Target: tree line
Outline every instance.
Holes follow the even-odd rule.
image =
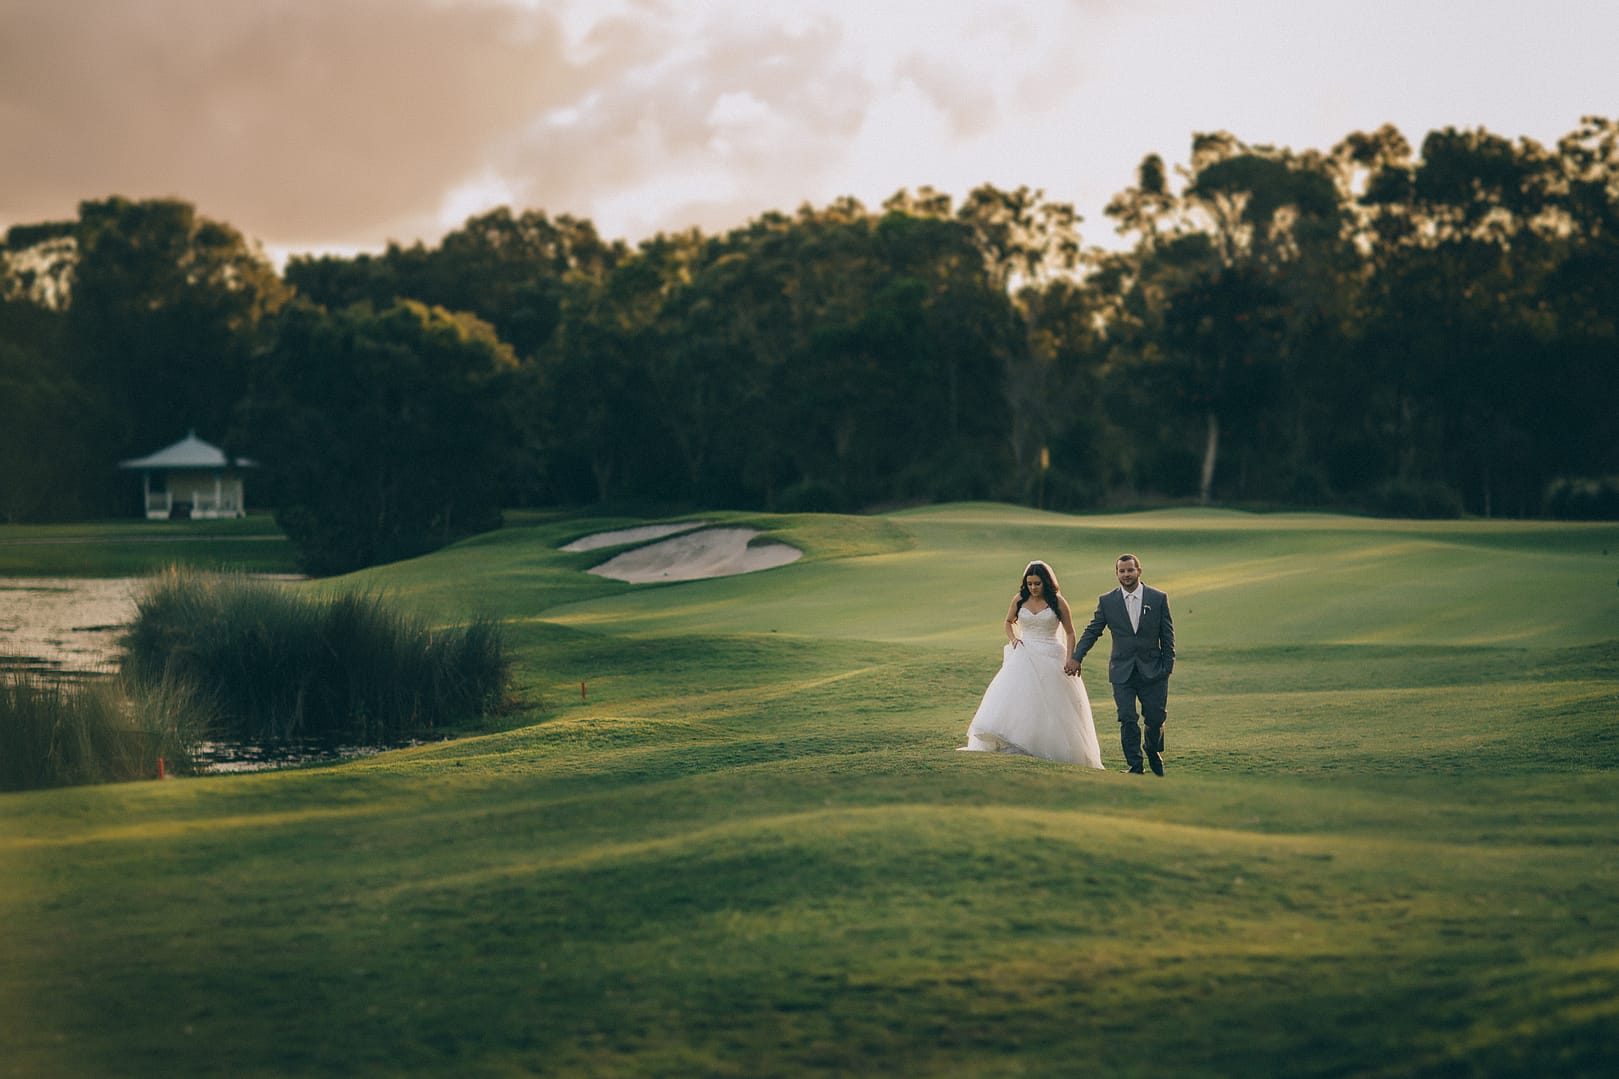
[[[1414,148],[1394,127],[1352,134],[1325,152],[1250,145],[1227,133],[1197,134],[1184,168],[1150,155],[1105,212],[1124,243],[1113,250],[1084,245],[1074,208],[1028,188],[978,187],[960,200],[927,187],[899,192],[875,209],[850,198],[762,216],[730,232],[661,234],[635,245],[603,238],[588,219],[503,208],[473,217],[434,245],[390,245],[378,255],[294,257],[279,274],[241,233],[177,200],[87,200],[75,220],[12,227],[0,252],[0,520],[42,520],[133,512],[134,486],[110,466],[178,439],[190,427],[265,465],[263,492],[315,571],[329,572],[416,553],[494,524],[503,506],[601,503],[843,511],[938,500],[997,499],[1072,510],[1167,501],[1350,509],[1402,515],[1583,516],[1619,514],[1619,335],[1619,122],[1590,117],[1551,147],[1476,130],[1438,129]]]

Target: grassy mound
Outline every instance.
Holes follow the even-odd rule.
[[[876,518],[746,518],[808,552],[794,565],[726,580],[634,587],[583,573],[601,555],[558,552],[568,538],[633,522],[544,518],[330,587],[381,590],[438,624],[493,611],[513,652],[516,693],[545,712],[536,725],[319,770],[33,793],[0,798],[1,1038],[20,1074],[447,1075],[1604,1075],[1619,1045],[1619,868],[1611,826],[1619,800],[1619,527],[1172,512],[1077,518],[990,506],[954,506]],[[999,619],[1028,557],[1053,563],[1074,606],[1087,612],[1126,549],[1172,600],[1182,647],[1171,698],[1167,779],[954,752],[999,658]],[[1120,764],[1095,661],[1086,670],[1109,764]]]

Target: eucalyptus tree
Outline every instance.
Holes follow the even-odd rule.
[[[1006,392],[1013,419],[1011,430],[1014,467],[1023,484],[1016,495],[1043,508],[1076,509],[1099,504],[1111,489],[1128,485],[1121,424],[1110,410],[1106,379],[1112,347],[1125,333],[1121,321],[1108,322],[1116,279],[1101,268],[1102,257],[1098,255],[1095,272],[1082,279],[1062,276],[1019,290],[1016,300],[1025,335],[1022,361],[1009,368]]]
[[[890,408],[903,373],[875,355],[858,332],[892,276],[875,236],[875,218],[856,199],[844,198],[820,208],[804,205],[792,214],[770,213],[697,246],[663,313],[663,332],[648,367],[660,401],[661,441],[685,472],[685,490],[712,497],[729,491],[744,503],[825,509],[875,497],[876,486],[860,474],[882,454],[882,434],[872,413],[903,424],[903,416]],[[885,463],[896,471],[901,463],[889,455]]]
[[[108,514],[124,504],[111,463],[174,441],[191,428],[219,440],[226,437],[231,413],[244,392],[253,355],[262,342],[263,322],[283,304],[286,290],[259,248],[229,225],[199,215],[191,204],[174,199],[136,201],[114,197],[82,202],[71,230],[71,248],[64,247],[50,272],[52,304],[64,298],[65,354],[89,410],[102,409],[93,431],[85,433],[87,456],[102,463],[85,474],[86,496],[97,512]]]
[[[624,496],[679,497],[685,495],[668,439],[671,424],[679,425],[679,386],[671,383],[664,360],[671,337],[663,310],[682,280],[700,235],[695,231],[675,236],[658,235],[597,273],[574,273],[565,278],[557,337],[542,354],[537,369],[542,380],[545,437],[553,490],[568,500],[604,500]]]
[[[595,411],[562,441],[590,458],[599,497],[655,491],[735,504],[823,509],[1000,490],[1006,466],[1004,373],[1009,349],[1020,347],[1020,325],[1003,290],[996,288],[970,227],[948,214],[875,213],[845,197],[825,206],[766,214],[720,236],[659,237],[647,243],[565,316],[564,369],[575,373],[553,396],[591,400],[585,373],[614,392],[612,416]]]
[[[96,427],[105,423],[106,396],[85,385],[67,340],[65,311],[74,249],[73,222],[11,227],[0,244],[0,402],[4,402],[5,420],[0,425],[0,521],[38,520],[83,514],[97,508],[85,498],[84,477],[107,474],[106,462],[88,453]]]
[[[11,226],[0,244],[0,300],[27,302],[55,311],[65,310],[69,301],[72,275],[77,256],[76,221],[60,221]]]
[[[1201,502],[1210,502],[1228,443],[1240,452],[1236,488],[1250,492],[1292,491],[1290,471],[1302,467],[1305,454],[1297,441],[1306,434],[1299,367],[1307,361],[1302,346],[1331,318],[1332,295],[1346,259],[1341,201],[1325,160],[1318,154],[1247,145],[1226,132],[1196,135],[1180,192],[1174,192],[1161,159],[1154,155],[1141,162],[1136,186],[1115,196],[1106,211],[1138,245],[1128,266],[1114,266],[1116,284],[1132,295],[1119,301],[1136,329],[1137,362],[1118,372],[1142,391],[1140,423],[1159,416],[1157,437],[1184,448],[1187,421],[1201,429],[1195,489]],[[1156,467],[1177,468],[1174,455],[1165,453]]]
[[[779,399],[784,369],[802,354],[805,337],[794,308],[805,299],[796,279],[804,261],[793,240],[798,219],[769,212],[743,228],[687,245],[692,257],[679,261],[679,273],[664,310],[659,352],[650,369],[670,458],[680,464],[684,486],[699,501],[771,506],[796,477],[791,461],[797,433],[780,426],[790,404]]]
[[[112,420],[109,396],[84,383],[69,350],[64,313],[26,299],[0,299],[0,395],[5,417],[0,423],[0,521],[9,522],[76,518],[105,512],[102,485],[95,478],[109,476],[108,458],[96,452],[99,431]]]
[[[1071,204],[1047,199],[1041,190],[1022,187],[1006,191],[985,183],[968,193],[955,217],[967,227],[982,256],[991,287],[1011,295],[1023,338],[998,349],[1005,363],[1005,392],[1009,409],[1007,440],[1022,496],[1045,501],[1054,445],[1057,449],[1058,476],[1076,479],[1092,465],[1067,436],[1093,415],[1074,413],[1085,382],[1075,361],[1077,341],[1058,343],[1050,332],[1059,325],[1085,333],[1069,316],[1057,314],[1088,294],[1073,284],[1081,253],[1080,218]],[[1085,498],[1079,487],[1058,482],[1068,498]]]
[[[640,270],[630,265],[615,285],[608,285],[618,268],[633,260],[626,244],[602,239],[589,219],[501,207],[469,218],[435,245],[391,243],[378,255],[300,257],[289,261],[285,277],[300,297],[334,311],[359,303],[381,311],[404,299],[471,314],[491,327],[520,362],[508,388],[518,417],[518,466],[510,496],[519,503],[607,498],[635,428],[625,429],[626,396],[644,383],[626,376],[623,318],[605,313]]]
[[[984,249],[970,223],[889,212],[874,220],[872,265],[882,273],[860,318],[820,342],[823,346],[841,342],[844,362],[871,373],[857,406],[864,419],[869,466],[881,480],[874,496],[887,499],[984,497],[1017,493],[1013,455],[1016,427],[1007,392],[1008,377],[1026,353],[1025,327],[1008,293],[984,258]]]
[[[1539,371],[1554,349],[1545,290],[1567,244],[1556,218],[1557,158],[1529,139],[1515,143],[1485,131],[1447,128],[1428,133],[1417,156],[1388,132],[1346,140],[1336,154],[1362,174],[1357,227],[1361,245],[1369,251],[1364,313],[1355,344],[1360,364],[1377,390],[1373,405],[1392,453],[1387,472],[1411,496],[1450,489],[1477,513],[1534,513],[1548,463],[1537,445],[1547,400]]]
[[[298,257],[289,261],[285,279],[304,297],[332,309],[367,301],[379,310],[402,298],[475,314],[494,327],[520,358],[533,359],[546,347],[560,325],[565,294],[573,281],[596,281],[628,253],[623,243],[604,241],[588,219],[529,210],[516,215],[506,206],[470,217],[435,246],[390,244],[380,255]]]
[[[1619,120],[1588,116],[1557,144],[1557,174],[1552,201],[1556,209],[1555,235],[1563,241],[1563,256],[1546,281],[1543,311],[1554,320],[1557,350],[1548,414],[1557,420],[1542,424],[1542,451],[1556,464],[1559,475],[1578,478],[1619,475],[1619,441],[1612,437],[1613,416],[1619,413]]]
[[[1330,396],[1335,405],[1334,444],[1327,451],[1324,468],[1343,491],[1365,491],[1393,478],[1409,484],[1419,471],[1416,386],[1421,372],[1415,353],[1419,338],[1401,319],[1418,313],[1403,306],[1397,281],[1402,249],[1413,243],[1422,226],[1412,201],[1415,171],[1414,148],[1394,125],[1385,125],[1372,132],[1353,132],[1330,150],[1334,173],[1348,209],[1350,242],[1360,264],[1357,285],[1350,294],[1350,317],[1346,323],[1347,375]]]
[[[1082,249],[1077,228],[1081,220],[1071,204],[1046,199],[1043,191],[1022,186],[1008,192],[985,183],[968,193],[957,213],[957,219],[969,227],[974,244],[983,255],[992,285],[1011,294],[1026,285],[1037,285],[1055,275],[1066,275],[1075,269]]]
[[[798,354],[782,371],[780,402],[791,404],[790,422],[809,435],[791,450],[802,483],[830,483],[855,503],[1015,494],[1005,374],[1025,344],[1017,311],[997,280],[972,225],[935,198],[933,208],[911,213],[899,197],[882,213],[852,213],[847,205],[801,220],[796,244],[803,256],[793,279],[806,285],[794,305]]]
[[[1085,333],[1065,311],[1088,292],[1074,283],[1081,256],[1080,217],[1071,204],[1048,199],[1043,191],[1022,186],[1008,191],[986,183],[970,191],[957,209],[949,196],[928,187],[898,192],[883,204],[886,211],[915,218],[952,222],[966,229],[964,238],[978,253],[985,277],[979,286],[1011,297],[1011,305],[1003,309],[998,303],[980,310],[984,318],[1007,321],[994,329],[992,354],[1001,361],[1006,414],[1005,449],[994,456],[1009,455],[1010,478],[1003,485],[1009,496],[1042,502],[1054,445],[1061,460],[1069,434],[1080,425],[1073,410],[1083,379],[1076,378],[1076,342],[1061,341],[1055,334],[1060,327]],[[1074,457],[1065,462],[1072,477],[1092,464]]]

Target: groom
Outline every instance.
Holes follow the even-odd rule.
[[[1141,565],[1135,555],[1123,554],[1116,560],[1116,575],[1121,587],[1100,596],[1094,616],[1079,637],[1071,659],[1064,664],[1065,674],[1080,675],[1082,659],[1097,641],[1105,625],[1113,640],[1108,672],[1118,712],[1123,750],[1130,774],[1143,774],[1143,749],[1154,774],[1163,777],[1164,725],[1166,719],[1168,680],[1175,662],[1174,632],[1166,594],[1140,583]],[[1146,728],[1142,733],[1137,724],[1137,702]]]

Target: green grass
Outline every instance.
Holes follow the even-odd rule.
[[[1507,1076],[1604,1074],[1619,1047],[1619,526],[1406,521],[1179,511],[1078,518],[975,504],[858,518],[706,516],[764,526],[807,550],[800,563],[730,580],[630,587],[582,572],[611,551],[570,556],[554,548],[583,533],[633,522],[540,516],[419,560],[304,589],[381,589],[441,624],[486,611],[502,620],[533,725],[328,768],[0,796],[0,1070],[22,1075],[710,1075]],[[1172,598],[1180,640],[1165,780],[953,751],[999,658],[1000,617],[1028,557],[1050,560],[1080,613],[1109,585],[1113,555],[1131,549]],[[1108,763],[1120,763],[1097,662],[1086,670]]]
[[[110,577],[141,576],[178,563],[204,569],[226,569],[244,572],[287,574],[296,572],[295,550],[269,516],[255,515],[240,519],[165,521],[130,520],[58,525],[0,525],[0,577]]]

